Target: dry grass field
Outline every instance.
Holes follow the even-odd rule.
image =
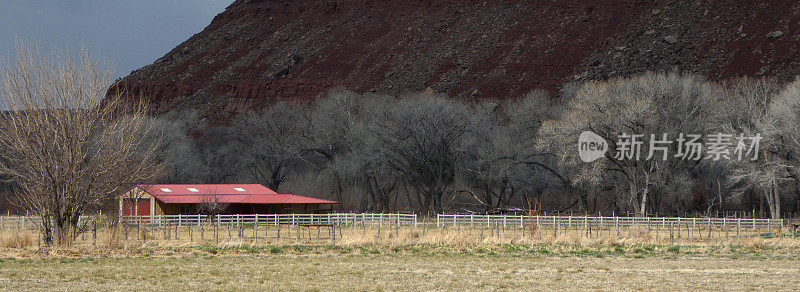
[[[613,254],[601,256],[579,253],[544,253],[542,247],[530,252],[498,252],[474,250],[469,252],[385,250],[368,247],[345,250],[275,251],[286,247],[275,247],[265,252],[226,252],[215,254],[204,252],[130,256],[92,256],[15,259],[4,259],[0,264],[0,290],[210,290],[486,290],[490,289],[527,290],[597,289],[604,290],[632,289],[663,290],[693,289],[712,290],[795,290],[800,284],[800,260],[797,255],[747,255],[734,257],[711,254],[690,255],[656,251],[651,254]]]
[[[98,231],[96,240],[92,231],[81,234],[74,246],[67,248],[39,248],[37,234],[23,230],[0,230],[0,290],[162,290],[166,289],[215,290],[543,290],[611,290],[624,289],[669,290],[699,289],[704,290],[796,290],[800,285],[800,238],[732,238],[732,231],[706,230],[672,232],[637,228],[621,230],[549,230],[493,229],[458,228],[438,229],[432,226],[400,227],[384,226],[380,231],[375,227],[343,227],[333,239],[328,229],[283,229],[279,238],[276,229],[220,229],[215,237],[212,228],[201,231],[177,228],[172,230],[132,228],[127,231],[106,227]],[[741,235],[752,235],[764,230],[742,230]]]

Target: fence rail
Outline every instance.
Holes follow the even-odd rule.
[[[611,217],[589,216],[542,216],[508,215],[450,214],[438,214],[436,218],[437,227],[452,225],[486,226],[521,227],[526,225],[576,227],[619,227],[642,226],[657,227],[684,226],[704,228],[711,227],[764,228],[781,227],[784,223],[784,219],[730,218],[693,218],[671,217]],[[418,225],[418,218],[416,214],[333,213],[335,214],[254,214],[218,215],[211,219],[208,215],[165,215],[143,216],[123,216],[120,221],[130,224],[138,224],[175,225],[209,223],[228,225],[233,224],[278,224],[287,225],[336,224],[342,225],[385,224]],[[0,216],[0,228],[34,228],[40,224],[42,218],[33,216]],[[99,220],[100,216],[82,216],[80,222],[87,223]]]
[[[287,225],[302,225],[325,224],[353,225],[358,224],[386,224],[417,225],[417,214],[368,214],[346,213],[334,213],[332,214],[243,214],[210,216],[206,215],[166,215],[144,216],[125,216],[121,218],[123,222],[135,224],[141,223],[162,225],[163,224],[177,225],[188,224],[211,223],[226,225],[256,224]]]
[[[783,219],[730,218],[692,218],[670,217],[621,217],[569,216],[537,216],[515,215],[488,215],[466,214],[438,214],[437,219],[437,226],[464,224],[474,226],[485,225],[489,226],[500,225],[504,227],[531,225],[541,226],[588,227],[621,227],[638,226],[667,228],[671,226],[686,226],[703,228],[714,227],[767,228],[783,226]]]
[[[34,228],[41,225],[42,218],[37,216],[0,216],[0,228],[9,228],[11,227],[21,229],[29,228]],[[79,226],[85,225],[97,220],[101,216],[97,216],[86,215],[79,218]]]

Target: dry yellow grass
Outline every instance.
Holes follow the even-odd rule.
[[[769,239],[757,237],[731,238],[732,232],[702,230],[680,234],[644,228],[591,230],[562,230],[496,229],[457,227],[438,228],[430,224],[416,227],[374,226],[354,226],[337,228],[335,240],[328,229],[281,227],[280,238],[276,227],[220,228],[217,239],[211,226],[190,229],[184,225],[176,229],[130,227],[126,230],[109,226],[98,229],[96,239],[92,231],[81,234],[74,246],[63,248],[39,248],[34,230],[0,229],[0,290],[153,290],[176,289],[207,290],[479,290],[594,289],[607,290],[630,289],[665,290],[675,289],[734,290],[767,289],[794,290],[800,282],[800,239],[785,238]],[[754,235],[767,230],[741,230],[740,234]]]
[[[418,226],[344,226],[334,228],[335,238],[331,233],[331,228],[324,227],[298,228],[294,226],[259,226],[257,231],[250,226],[224,226],[218,229],[216,234],[213,226],[194,227],[186,226],[129,226],[123,229],[119,226],[99,226],[96,234],[91,230],[81,233],[72,248],[101,252],[105,250],[122,250],[144,246],[153,246],[162,248],[201,245],[234,246],[245,245],[281,245],[292,244],[358,246],[368,245],[389,246],[420,245],[445,245],[455,247],[489,246],[507,244],[536,244],[586,246],[612,246],[646,244],[659,245],[724,246],[732,245],[762,248],[782,248],[800,251],[800,239],[790,238],[760,238],[760,232],[775,232],[779,230],[746,230],[730,231],[701,229],[697,230],[675,230],[640,227],[615,229],[610,228],[587,230],[579,228],[567,229],[540,229],[535,231],[521,228],[487,228],[479,226],[448,226],[438,229],[435,224],[422,224]],[[41,247],[39,235],[34,229],[0,229],[0,254],[11,254],[35,250]],[[748,237],[734,238],[737,234]]]
[[[605,258],[530,254],[451,254],[435,253],[423,254],[403,253],[298,254],[268,254],[222,255],[197,254],[139,257],[107,257],[59,258],[24,260],[4,260],[0,266],[0,290],[266,290],[497,290],[569,290],[582,289],[605,290],[636,289],[659,290],[774,290],[797,290],[800,267],[798,259],[750,258],[742,259],[684,256],[650,256],[643,258],[619,256]]]

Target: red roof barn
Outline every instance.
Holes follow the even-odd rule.
[[[134,215],[167,215],[190,214],[271,214],[294,213],[327,213],[331,211],[333,205],[340,202],[290,194],[280,194],[260,184],[162,184],[158,185],[138,185],[126,192],[118,196],[121,215],[125,216]]]

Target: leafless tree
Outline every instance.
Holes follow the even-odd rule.
[[[800,81],[791,82],[782,91],[771,80],[742,78],[726,84],[725,103],[723,107],[727,109],[723,125],[728,128],[751,136],[758,134],[762,136],[760,158],[755,160],[747,159],[733,161],[727,165],[732,171],[727,181],[735,187],[735,195],[741,196],[748,192],[754,193],[767,202],[771,218],[776,219],[780,218],[783,186],[790,183],[796,194],[800,194],[800,177],[797,172],[797,168],[800,164],[800,157],[797,153],[800,149],[800,133],[796,126],[800,119]]]
[[[228,208],[230,204],[222,200],[222,196],[212,193],[203,195],[201,202],[197,205],[198,212],[204,214],[209,215],[209,219],[212,220],[218,215],[224,212]]]
[[[670,158],[665,160],[658,158],[647,160],[648,148],[645,144],[641,149],[643,155],[638,159],[614,159],[617,139],[621,133],[649,135],[667,133],[672,140],[680,133],[705,133],[704,117],[708,116],[709,85],[698,76],[669,73],[656,74],[648,73],[640,76],[613,79],[605,82],[588,82],[579,89],[574,98],[569,101],[563,114],[559,119],[544,123],[540,132],[539,148],[556,152],[563,166],[570,169],[570,180],[574,183],[589,183],[603,189],[626,189],[625,193],[619,193],[621,210],[632,210],[640,214],[646,214],[652,196],[664,196],[672,194],[689,195],[691,185],[687,184],[689,172],[700,162]],[[604,138],[609,144],[609,150],[606,154],[606,158],[589,163],[578,161],[576,139],[580,133],[589,130]],[[670,152],[674,154],[677,143],[673,143]]]
[[[303,114],[304,109],[292,106],[285,103],[277,103],[260,112],[251,112],[240,115],[233,122],[233,140],[237,144],[233,147],[241,157],[240,164],[247,174],[258,182],[264,183],[271,189],[278,191],[282,183],[298,172],[304,163],[303,156],[303,131],[309,128],[308,121]]]
[[[452,192],[452,186],[460,169],[459,164],[464,154],[466,137],[473,133],[475,122],[471,113],[466,104],[448,99],[444,97],[425,94],[418,94],[398,99],[365,115],[365,136],[367,148],[362,150],[365,156],[384,162],[416,192],[418,205],[425,209],[439,213],[443,210],[442,200],[445,195]]]
[[[78,60],[66,53],[43,54],[31,45],[18,47],[16,62],[8,64],[2,72],[2,89],[0,99],[5,110],[0,118],[0,170],[19,186],[15,201],[23,208],[42,217],[42,232],[45,243],[71,244],[80,216],[96,207],[103,199],[117,194],[131,187],[137,181],[154,177],[158,174],[159,167],[154,161],[152,147],[141,143],[153,141],[144,138],[150,130],[145,104],[115,95],[106,97],[106,91],[112,81],[112,71],[84,51]]]

